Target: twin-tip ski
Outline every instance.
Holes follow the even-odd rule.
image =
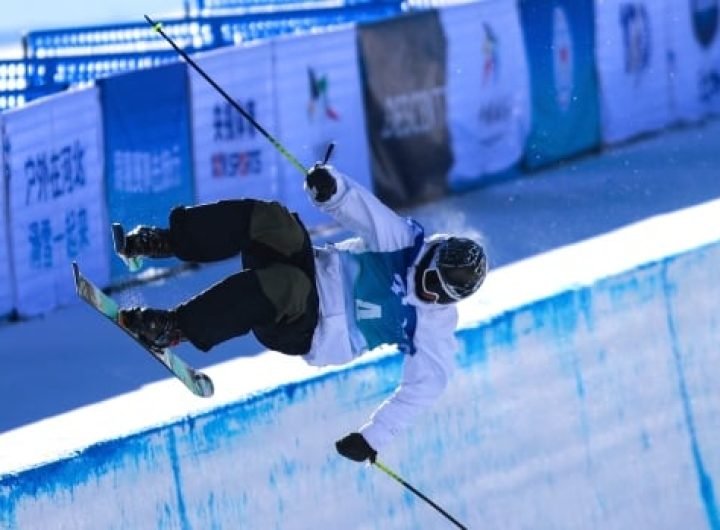
[[[159,349],[150,347],[144,342],[132,331],[124,327],[118,319],[119,306],[117,302],[81,274],[78,264],[74,262],[72,265],[77,293],[81,298],[125,332],[164,366],[192,392],[200,397],[209,397],[213,395],[214,389],[212,381],[208,376],[190,366],[169,348]]]

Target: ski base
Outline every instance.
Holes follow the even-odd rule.
[[[137,272],[142,268],[143,262],[142,257],[135,257],[129,258],[123,255],[125,244],[125,232],[121,224],[113,222],[111,226],[113,239],[114,249],[119,258],[123,261],[130,272]]]
[[[130,330],[122,326],[118,319],[119,307],[116,301],[101,290],[85,277],[81,273],[77,263],[73,262],[73,271],[77,295],[111,321],[131,337],[150,354],[164,366],[192,392],[201,397],[211,397],[214,392],[213,382],[208,376],[190,366],[169,348],[157,349],[150,347]]]

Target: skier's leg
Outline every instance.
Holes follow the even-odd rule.
[[[238,199],[221,201],[189,207],[182,206],[172,209],[169,218],[169,228],[141,225],[126,233],[120,242],[116,242],[117,251],[126,258],[142,257],[163,258],[175,256],[186,261],[203,262],[217,261],[232,257],[255,246],[257,250],[280,258],[291,255],[302,247],[305,230],[298,219],[279,203],[249,199]]]
[[[316,292],[310,280],[302,270],[287,264],[277,263],[260,270],[246,270],[230,276],[174,309],[179,327],[183,335],[200,350],[207,351],[214,346],[231,338],[243,335],[257,328],[263,329],[302,322],[314,329],[317,318]],[[309,342],[305,351],[297,352],[297,347],[287,353],[305,353],[309,347]],[[274,347],[264,343],[263,337],[257,336],[267,347]]]
[[[279,203],[249,199],[219,201],[215,203],[196,206],[175,208],[170,215],[170,238],[175,256],[187,261],[204,262],[226,259],[243,252],[249,251],[280,259],[291,255],[303,249],[306,232],[298,219]]]

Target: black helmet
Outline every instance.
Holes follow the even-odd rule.
[[[447,304],[463,299],[471,295],[482,285],[487,273],[487,258],[481,245],[470,239],[459,237],[451,237],[442,241],[429,251],[429,259],[424,259],[426,264],[421,274],[421,289],[426,296],[420,296],[426,299],[432,298],[434,302]]]

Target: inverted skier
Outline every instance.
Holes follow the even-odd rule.
[[[339,243],[314,248],[302,220],[279,203],[252,199],[227,200],[195,206],[174,208],[170,213],[168,229],[141,225],[126,234],[120,252],[124,257],[176,258],[201,263],[222,260],[241,254],[244,268],[170,310],[135,307],[120,310],[120,321],[149,344],[161,348],[188,341],[202,351],[251,331],[269,349],[300,357],[313,366],[341,365],[382,344],[395,344],[404,355],[402,379],[394,394],[378,407],[365,425],[335,443],[339,454],[358,462],[375,461],[376,454],[441,395],[452,372],[457,345],[454,334],[457,323],[456,302],[475,293],[487,275],[487,259],[482,246],[470,239],[440,234],[425,237],[423,229],[416,221],[399,216],[364,188],[329,165],[318,163],[306,174],[305,188],[314,204],[359,236]]]

